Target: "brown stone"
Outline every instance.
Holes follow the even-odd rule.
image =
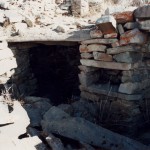
[[[110,62],[113,61],[113,60],[112,56],[105,53],[95,52],[93,52],[93,55],[95,60],[106,61]]]
[[[91,44],[87,46],[88,52],[92,52],[97,51],[105,52],[106,48],[106,46],[105,45],[97,44]]]
[[[119,41],[117,41],[115,42],[110,45],[114,48],[121,46],[120,45]]]
[[[108,39],[109,38],[117,38],[118,34],[116,33],[112,33],[104,35],[104,38]]]
[[[117,23],[121,23],[132,22],[133,20],[133,12],[131,11],[127,11],[125,12],[117,13],[113,15],[115,18],[117,22]]]
[[[87,45],[81,44],[83,45],[80,45],[79,49],[81,53],[86,52],[88,52]]]
[[[91,30],[90,33],[91,38],[100,38],[104,35],[103,34],[100,30],[96,29],[95,30]]]
[[[133,30],[128,31],[121,35],[120,38],[120,45],[135,44],[143,44],[147,42],[147,35],[143,33],[137,29],[133,29]]]

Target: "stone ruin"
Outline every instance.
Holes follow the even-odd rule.
[[[71,12],[75,17],[88,15],[89,9],[88,1],[75,0],[71,1],[67,0],[64,2],[57,0],[55,4],[54,0],[48,5],[44,5],[46,1],[39,1],[39,7],[42,3],[44,7],[37,9],[33,9],[36,1],[30,2],[30,11],[33,10],[33,14],[39,13],[39,16],[34,15],[26,18],[27,14],[21,15],[27,4],[20,5],[21,1],[15,2],[15,6],[19,8],[20,13],[10,10],[14,7],[14,3],[1,3],[0,6],[4,9],[0,15],[1,30],[0,45],[0,84],[2,91],[0,104],[10,97],[10,92],[12,97],[22,101],[24,109],[28,112],[26,114],[20,104],[14,101],[14,109],[13,113],[8,112],[6,105],[1,107],[2,114],[9,113],[5,120],[0,120],[0,131],[3,131],[0,135],[0,145],[6,140],[11,148],[13,143],[7,140],[9,134],[11,140],[15,138],[14,142],[17,146],[14,150],[23,148],[22,144],[26,146],[28,142],[31,146],[41,142],[42,144],[34,147],[34,149],[50,149],[54,150],[73,149],[97,149],[101,148],[115,150],[130,150],[128,149],[137,150],[149,150],[149,142],[140,139],[138,131],[147,130],[149,123],[149,109],[150,71],[149,67],[150,49],[150,6],[146,5],[138,8],[130,8],[116,7],[116,9],[110,8],[105,11],[105,15],[102,15],[97,21],[93,21],[86,18],[72,20],[68,15],[72,7]],[[64,15],[60,18],[55,19],[51,16],[54,16],[46,11],[50,9],[60,14]],[[18,125],[23,115],[25,117],[23,126]],[[50,24],[44,14],[52,18]],[[28,135],[41,137],[39,138],[27,138]],[[7,148],[2,144],[1,148],[5,150]],[[69,144],[63,144],[67,142],[63,139],[66,138]],[[15,126],[5,126],[12,123]],[[18,139],[25,139],[20,143]],[[63,21],[62,26],[58,22]],[[9,133],[7,136],[5,127]],[[21,129],[16,133],[17,128]],[[27,132],[24,134],[28,125]],[[28,146],[23,149],[29,149]],[[22,112],[19,115],[18,111]],[[33,16],[35,17],[33,22]]]

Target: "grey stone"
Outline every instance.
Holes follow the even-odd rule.
[[[113,59],[111,55],[104,53],[97,52],[93,52],[94,59],[97,60],[110,62],[114,60]]]
[[[104,148],[109,149],[111,148],[113,150],[119,150],[121,149],[124,150],[132,148],[130,149],[134,150],[139,150],[143,148],[148,148],[144,145],[142,145],[142,144],[128,138],[112,132],[97,125],[85,120],[85,119],[77,117],[75,118],[70,118],[48,122],[42,121],[42,125],[43,131],[47,133],[52,133],[50,132],[57,134],[73,139],[84,142],[88,144]],[[102,144],[105,140],[106,144]],[[116,148],[116,144],[118,145]]]
[[[140,46],[135,46],[137,45],[131,46],[133,45],[129,45],[125,46],[122,46],[114,48],[108,48],[107,51],[108,54],[112,54],[112,55],[126,52],[140,52],[141,48]]]
[[[68,114],[71,115],[73,114],[73,107],[71,105],[67,104],[61,104],[57,106],[59,108]]]
[[[126,53],[121,53],[113,56],[113,57],[117,62],[130,63],[134,63],[140,61],[142,61],[142,55],[140,53],[132,52],[124,52]]]
[[[142,30],[146,30],[150,31],[150,20],[147,20],[143,21],[139,21],[138,24],[138,28]]]
[[[85,59],[81,59],[80,61],[82,65],[88,66],[91,67],[103,68],[107,69],[122,70],[129,70],[135,68],[139,67],[138,66],[134,65],[132,65],[129,63],[124,63],[114,62],[110,62],[98,61]]]
[[[82,71],[86,73],[89,72],[97,71],[99,69],[95,67],[89,67],[81,65],[77,67]]]
[[[129,94],[138,93],[136,92],[141,92],[141,90],[148,88],[150,83],[150,79],[144,79],[146,80],[142,80],[142,82],[133,82],[135,83],[129,82],[120,84],[119,91],[119,92]]]
[[[140,7],[135,10],[134,13],[134,17],[137,18],[147,18],[145,19],[150,18],[150,5],[146,5],[141,7]]]
[[[96,99],[98,99],[98,95],[100,99],[102,95],[104,95],[108,96],[108,94],[109,92],[109,96],[110,96],[114,98],[125,99],[123,100],[132,101],[141,100],[142,98],[142,94],[135,94],[127,95],[129,94],[118,93],[118,88],[120,87],[112,85],[110,87],[110,84],[101,84],[97,85],[92,85],[87,87],[81,86],[80,85],[80,89],[81,91],[85,91],[89,93],[91,94],[89,95],[93,94],[96,95]],[[92,96],[89,96],[89,98],[91,97],[92,99]],[[86,96],[85,99],[87,96],[86,94]]]
[[[128,22],[124,25],[124,28],[131,30],[130,29],[138,28],[138,22]]]
[[[83,58],[88,59],[93,58],[93,54],[91,53],[81,53],[81,58]]]
[[[46,137],[46,140],[48,144],[52,149],[53,150],[65,150],[64,146],[60,139],[57,138],[53,135],[49,133],[48,137]]]
[[[122,25],[120,23],[117,27],[118,30],[120,35],[124,33],[125,32]]]
[[[57,107],[54,106],[52,107],[45,113],[43,117],[44,121],[51,122],[51,121],[60,120],[67,118],[71,117],[70,116],[70,115],[64,112],[64,111]]]
[[[87,86],[92,84],[96,82],[97,80],[98,82],[99,76],[99,72],[95,71],[97,72],[90,72],[86,73],[84,72],[80,72],[79,76],[79,80],[81,84]]]
[[[43,115],[53,106],[49,103],[49,99],[37,97],[25,97],[25,101],[26,105],[25,103],[24,107],[26,110],[29,116],[30,120],[30,126],[34,127],[35,126],[40,126],[40,123],[43,117]]]

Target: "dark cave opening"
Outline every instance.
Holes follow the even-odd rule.
[[[41,44],[37,47],[34,47],[29,50],[30,56],[30,66],[37,80],[37,84],[38,88],[36,94],[36,96],[47,97],[51,99],[51,100],[54,104],[67,103],[72,99],[79,98],[80,92],[78,86],[79,86],[78,73],[79,73],[78,66],[80,63],[79,45],[68,46],[56,45],[45,45]]]

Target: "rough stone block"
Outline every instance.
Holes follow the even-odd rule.
[[[93,52],[93,55],[95,60],[106,61],[110,62],[113,61],[112,56],[105,53],[95,52]]]
[[[100,30],[101,30],[104,35],[107,34],[116,33],[116,21],[113,16],[109,15],[104,15],[106,16],[103,16],[96,21],[96,24]]]
[[[90,33],[91,38],[101,38],[103,36],[103,32],[102,34],[101,30],[95,29],[96,30],[91,30]]]
[[[124,28],[131,30],[131,29],[138,28],[138,23],[136,22],[127,22],[124,26]]]
[[[138,22],[138,28],[143,30],[147,30],[150,31],[150,20],[144,20],[146,21],[142,21]]]
[[[147,35],[137,29],[133,29],[133,30],[128,31],[121,35],[120,38],[120,45],[126,45],[131,43],[132,44],[143,44],[147,42]]]
[[[110,44],[117,42],[119,40],[117,39],[92,39],[90,40],[86,40],[81,42],[81,44],[107,44],[105,45]]]
[[[118,62],[130,63],[134,63],[139,61],[142,60],[142,54],[141,53],[131,52],[124,52],[126,53],[121,53],[113,56],[114,59]]]
[[[23,31],[27,29],[27,24],[25,23],[15,23],[13,26],[13,27],[16,32],[18,31],[25,32]]]
[[[91,72],[96,71],[100,68],[90,67],[89,67],[81,65],[77,67],[82,71],[86,73],[87,72]]]
[[[108,54],[114,54],[112,55],[126,52],[139,52],[141,48],[140,46],[138,47],[139,46],[126,45],[128,46],[124,46],[113,48],[108,48],[107,51]]]
[[[120,84],[119,91],[119,92],[129,94],[131,94],[139,92],[142,90],[146,89],[146,88],[150,87],[150,79],[144,79],[146,80],[142,80],[142,82],[133,82],[135,83],[129,82]]]
[[[106,48],[106,46],[105,45],[95,44],[91,44],[87,46],[88,52],[92,52],[97,51],[105,52]]]
[[[127,63],[123,63],[111,62],[98,61],[85,59],[81,59],[80,61],[82,65],[94,67],[101,68],[111,69],[118,70],[129,70],[135,68],[135,66],[131,64]]]
[[[98,81],[99,77],[99,72],[95,71],[97,72],[87,72],[89,73],[82,72],[79,74],[79,78],[80,82],[83,86],[88,86]]]
[[[93,54],[89,53],[81,53],[81,58],[83,58],[88,59],[93,58]]]
[[[131,11],[127,11],[125,12],[117,13],[113,15],[115,18],[117,22],[117,23],[121,23],[132,22],[133,20],[133,12]]]
[[[150,18],[150,5],[146,5],[141,7],[140,7],[135,10],[134,13],[134,17],[137,18],[146,18],[144,19],[149,18]]]
[[[87,45],[82,44],[82,45],[79,46],[80,53],[87,52],[88,52]]]

